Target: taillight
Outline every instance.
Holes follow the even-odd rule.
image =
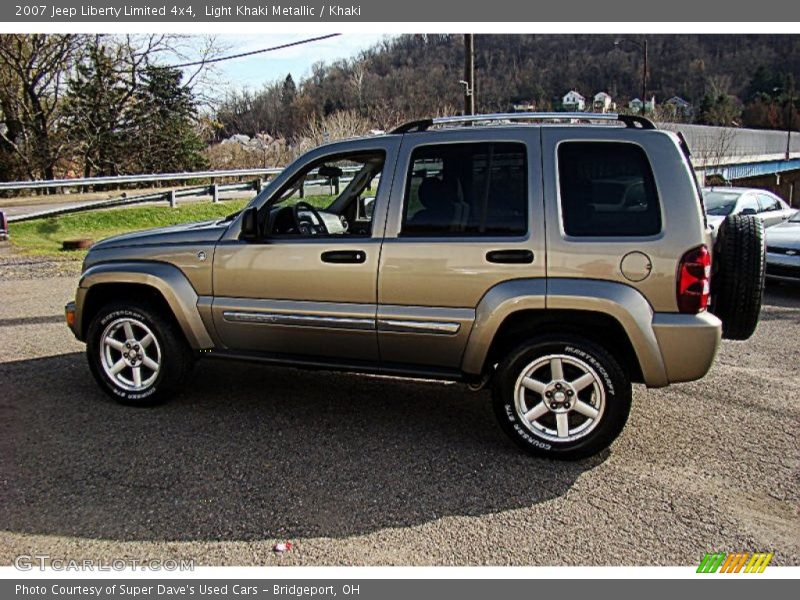
[[[710,291],[711,257],[708,248],[704,245],[687,252],[681,260],[678,272],[677,295],[678,308],[681,313],[687,313],[696,314],[706,309],[709,303]]]

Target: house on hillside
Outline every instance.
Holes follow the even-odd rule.
[[[568,111],[576,111],[580,112],[585,110],[586,104],[586,99],[581,94],[574,90],[572,90],[563,96],[562,101],[562,107]]]
[[[691,103],[679,96],[673,96],[664,102],[664,105],[670,108],[676,116],[689,117],[693,114],[693,107]]]
[[[606,113],[616,109],[616,105],[613,101],[612,97],[607,93],[601,91],[594,95],[592,106],[594,112]]]
[[[642,100],[637,97],[632,100],[628,103],[628,108],[633,112],[637,113],[641,112],[642,106]],[[651,113],[654,111],[656,104],[655,98],[653,95],[650,100],[645,101],[645,113]]]
[[[535,112],[537,109],[537,104],[533,101],[520,101],[520,102],[512,104],[512,112]]]

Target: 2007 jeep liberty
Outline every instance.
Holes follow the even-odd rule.
[[[183,389],[195,359],[206,356],[254,360],[270,364],[454,380],[492,387],[494,408],[500,425],[515,442],[534,454],[555,458],[581,458],[605,449],[621,432],[630,411],[632,382],[656,387],[703,378],[711,366],[722,338],[747,339],[757,324],[764,279],[763,229],[753,217],[732,217],[720,228],[713,248],[700,193],[682,136],[659,130],[644,117],[582,113],[525,113],[430,119],[408,123],[387,134],[326,144],[304,155],[278,175],[243,210],[224,219],[122,235],[99,242],[88,253],[74,302],[67,304],[67,320],[78,339],[85,341],[91,371],[105,392],[127,404],[152,405]]]

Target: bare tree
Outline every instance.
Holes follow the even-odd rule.
[[[127,118],[145,74],[151,67],[179,65],[182,73],[181,86],[191,93],[196,103],[208,106],[215,100],[214,71],[210,63],[223,50],[214,37],[168,35],[164,34],[132,35],[20,35],[0,35],[0,178],[53,179],[58,173],[80,168],[85,174],[121,172],[123,157],[122,146],[109,145],[107,141],[124,139]]]
[[[60,134],[59,125],[66,77],[84,40],[83,36],[69,34],[47,35],[36,34],[32,35],[13,34],[0,36],[0,147],[6,154],[14,157],[23,175],[33,179],[54,177],[56,165],[66,152],[66,139]]]
[[[357,110],[361,112],[364,107],[364,85],[366,73],[365,67],[362,61],[353,61],[349,81],[351,87],[355,96]]]

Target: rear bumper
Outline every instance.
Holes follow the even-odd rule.
[[[720,346],[722,327],[721,321],[709,311],[694,315],[671,313],[654,313],[652,325],[657,341],[669,383],[692,381],[699,379],[706,375],[712,365]]]

